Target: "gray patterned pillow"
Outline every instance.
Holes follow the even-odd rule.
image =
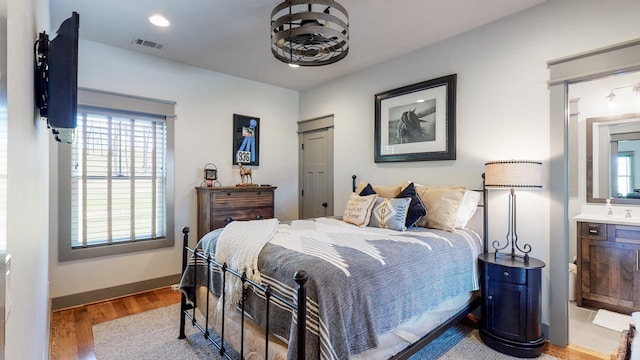
[[[403,198],[386,198],[378,197],[372,210],[369,226],[404,231],[407,229],[405,224],[409,207],[411,201],[411,197]]]

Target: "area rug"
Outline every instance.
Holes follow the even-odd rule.
[[[216,349],[209,345],[196,328],[187,323],[186,328],[187,339],[177,339],[179,331],[179,305],[173,305],[117,319],[93,326],[94,348],[97,360],[163,359],[172,360],[176,359],[189,360],[220,359]],[[488,360],[507,360],[516,358],[504,355],[491,349],[483,344],[480,339],[477,330],[457,324],[411,358],[411,360],[457,360],[461,359]],[[551,360],[558,358],[544,354],[536,359]]]
[[[618,313],[603,309],[599,309],[596,314],[592,323],[596,325],[620,332],[624,330],[629,328],[629,324],[631,323],[631,316]]]

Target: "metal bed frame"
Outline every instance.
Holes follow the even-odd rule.
[[[222,289],[226,289],[227,274],[238,278],[241,282],[243,291],[242,300],[239,305],[241,316],[240,358],[244,360],[244,345],[245,301],[249,285],[253,287],[253,291],[260,292],[266,300],[265,354],[265,359],[268,359],[269,343],[268,339],[269,329],[269,311],[272,298],[280,301],[282,305],[292,310],[297,315],[297,337],[298,347],[297,360],[305,360],[306,326],[306,291],[305,284],[307,280],[307,276],[304,270],[297,271],[294,275],[294,279],[297,284],[297,302],[295,303],[274,293],[269,285],[263,286],[247,278],[246,272],[240,273],[227,267],[226,263],[221,265],[213,259],[210,253],[205,254],[202,250],[189,248],[188,243],[189,227],[182,228],[183,236],[183,273],[188,268],[188,252],[205,261],[207,265],[207,293],[210,293],[211,275],[211,267],[219,268],[222,274]],[[193,326],[197,327],[204,336],[219,352],[220,356],[232,360],[225,346],[225,291],[221,291],[220,302],[222,300],[220,342],[211,336],[209,329],[209,296],[207,296],[204,315],[205,319],[205,325],[200,324],[196,319],[197,300],[194,295],[193,304],[188,304],[185,293],[181,293],[180,331],[178,339],[186,339],[185,330],[186,318],[189,318]],[[197,272],[194,272],[194,282],[197,283]]]
[[[266,300],[265,353],[265,359],[268,359],[269,317],[269,305],[274,297],[297,316],[297,353],[295,358],[299,360],[305,360],[306,326],[306,293],[305,284],[307,280],[306,270],[299,270],[294,275],[294,279],[297,284],[297,302],[286,299],[272,292],[270,286],[263,286],[247,278],[246,273],[240,273],[233,269],[229,269],[226,264],[219,264],[209,255],[198,249],[190,248],[188,242],[189,227],[183,227],[183,246],[182,267],[183,273],[189,265],[188,253],[189,253],[205,261],[209,270],[212,266],[220,269],[222,276],[222,289],[225,289],[226,278],[228,274],[239,279],[243,286],[243,297],[245,300],[249,284],[257,292],[261,293]],[[187,318],[219,352],[220,356],[226,359],[234,360],[225,347],[225,292],[223,290],[220,298],[222,302],[220,340],[216,340],[209,332],[209,311],[204,311],[205,325],[198,323],[195,312],[198,305],[194,295],[193,304],[189,304],[185,294],[181,293],[180,330],[179,339],[185,339],[185,324]],[[407,360],[469,314],[479,307],[482,297],[478,297],[464,307],[453,316],[413,343],[389,359],[391,360]],[[487,192],[483,190],[483,200],[483,204],[478,205],[483,208],[483,227],[484,233],[483,246],[484,252],[488,252],[487,233]],[[244,359],[244,337],[245,307],[244,300],[242,300],[239,305],[241,316],[241,334],[239,355],[240,359]],[[210,291],[210,283],[211,271],[207,271],[207,295]],[[356,188],[356,176],[352,175],[352,186],[354,193]],[[209,310],[209,296],[207,296],[205,309]]]

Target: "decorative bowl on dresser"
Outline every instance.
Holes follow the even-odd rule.
[[[244,220],[267,219],[274,217],[274,192],[277,187],[273,186],[243,186],[241,187],[196,187],[197,194],[198,220],[198,238],[215,229],[223,227],[230,222],[236,220]]]

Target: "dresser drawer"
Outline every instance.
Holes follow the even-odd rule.
[[[581,237],[585,239],[594,240],[607,240],[607,225],[600,223],[592,223],[580,222],[580,229]]]
[[[220,192],[214,197],[211,205],[212,211],[216,212],[225,209],[253,208],[256,207],[270,207],[273,203],[273,192],[265,191],[253,191],[249,192],[245,191],[239,192]]]
[[[269,207],[259,207],[261,208],[239,209],[216,209],[215,213],[211,217],[212,224],[215,223],[218,227],[226,225],[227,218],[235,221],[244,220],[250,220],[269,219],[274,217],[273,208]]]
[[[501,282],[521,285],[526,284],[526,271],[520,269],[512,268],[501,266],[490,266],[488,270],[488,275],[489,279]],[[510,256],[508,255],[502,255],[505,256]]]
[[[620,243],[624,243],[636,245],[640,245],[640,226],[621,225],[615,224],[617,225],[609,225],[611,234],[610,241],[614,241]]]

